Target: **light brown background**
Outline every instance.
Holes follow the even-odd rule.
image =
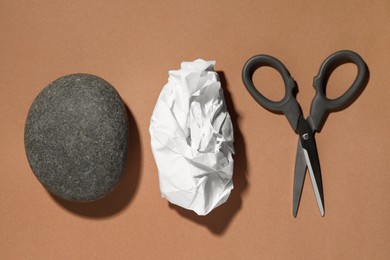
[[[202,1],[4,1],[0,2],[0,117],[0,259],[388,259],[390,255],[389,131],[390,87],[390,1]],[[48,194],[31,172],[24,151],[23,134],[26,115],[33,100],[43,87],[60,76],[77,72],[91,73],[101,76],[116,87],[132,114],[130,153],[126,174],[118,189],[107,198],[95,203],[80,204],[61,201]],[[198,217],[194,213],[171,206],[160,197],[156,168],[150,147],[149,120],[161,88],[166,83],[168,70],[179,68],[180,62],[199,58],[217,60],[216,69],[221,72],[227,101],[235,125],[236,149],[234,179],[235,188],[227,203],[205,217]],[[299,85],[298,99],[307,115],[314,92],[312,81],[322,61],[330,54],[341,49],[350,49],[359,53],[368,64],[371,74],[369,83],[357,101],[344,111],[331,114],[317,140],[323,175],[326,210],[326,217],[320,217],[310,183],[307,178],[297,220],[292,217],[292,182],[297,139],[284,116],[272,114],[257,105],[246,91],[241,80],[242,65],[253,55],[263,53],[276,56],[287,66]],[[276,72],[265,69],[255,74],[255,81],[270,98],[282,98],[283,83]],[[329,93],[332,98],[342,94],[357,72],[353,65],[346,65],[336,71],[330,82]]]

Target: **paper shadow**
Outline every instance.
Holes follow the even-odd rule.
[[[68,201],[57,197],[49,193],[54,200],[68,211],[81,216],[92,218],[104,218],[112,216],[118,213],[126,208],[132,200],[137,190],[140,176],[140,168],[141,160],[140,156],[141,152],[139,132],[134,118],[127,105],[125,105],[128,117],[129,133],[127,159],[123,177],[113,191],[106,197],[96,201],[88,202],[78,202]]]
[[[242,207],[242,196],[248,185],[246,176],[247,174],[247,160],[245,142],[238,123],[241,118],[235,109],[234,104],[229,91],[228,90],[228,84],[224,74],[222,71],[218,71],[222,87],[224,91],[224,95],[228,111],[231,117],[232,123],[234,130],[234,149],[235,147],[234,163],[233,180],[234,188],[230,196],[226,202],[205,216],[199,216],[194,212],[169,203],[169,207],[174,209],[181,215],[189,219],[198,224],[206,226],[211,232],[217,235],[222,235],[232,221],[234,217]]]

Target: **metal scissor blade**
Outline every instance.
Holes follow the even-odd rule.
[[[303,146],[303,151],[306,161],[307,166],[309,170],[310,175],[313,188],[317,202],[321,215],[322,216],[324,216],[324,209],[323,188],[321,174],[321,173],[318,156],[316,147],[314,137],[315,136],[311,135],[309,140],[304,141],[305,143]]]
[[[306,170],[307,166],[306,161],[300,139],[298,139],[298,145],[295,163],[294,179],[293,194],[293,216],[296,217],[297,215],[298,210],[299,206],[305,178],[306,174]]]

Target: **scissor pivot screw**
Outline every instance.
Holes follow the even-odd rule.
[[[302,135],[302,137],[304,140],[308,140],[309,139],[309,135],[310,134],[306,133]]]

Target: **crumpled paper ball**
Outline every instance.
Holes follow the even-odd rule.
[[[215,61],[206,61],[199,59],[192,62],[182,62],[180,70],[169,71],[168,83],[164,86],[157,101],[150,123],[151,146],[158,170],[160,189],[162,196],[172,203],[187,209],[195,211],[198,215],[205,215],[218,206],[226,202],[233,188],[232,176],[233,172],[233,129],[230,116],[227,110],[220,81],[218,75],[214,70]]]

